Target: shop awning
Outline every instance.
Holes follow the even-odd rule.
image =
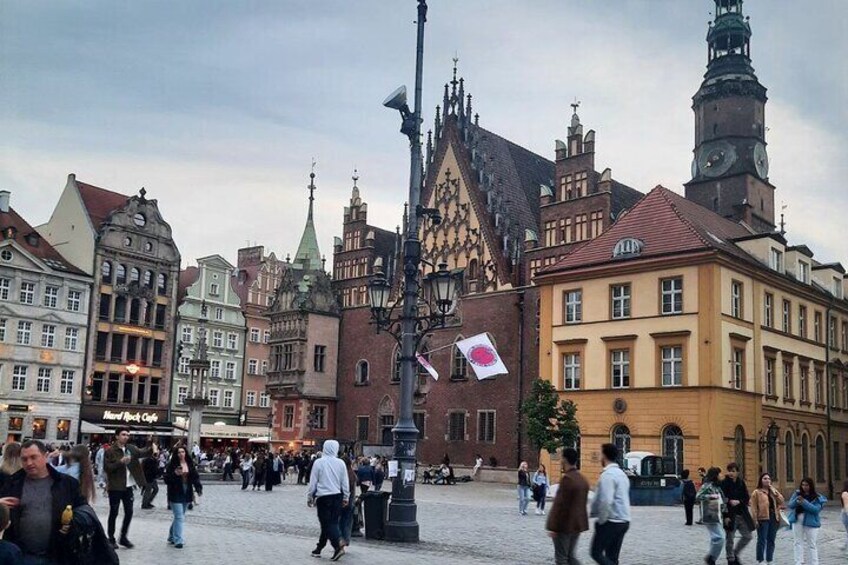
[[[215,439],[249,439],[261,437],[267,443],[268,428],[261,426],[247,426],[227,425],[201,424],[201,437]]]
[[[107,433],[107,429],[92,423],[82,420],[80,428],[80,433],[85,434],[102,434]]]

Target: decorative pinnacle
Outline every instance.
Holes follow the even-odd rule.
[[[355,167],[352,178],[354,184],[353,188],[357,188],[357,181],[358,181],[360,177],[358,175],[358,169],[356,168]]]
[[[314,184],[315,173],[314,171],[317,163],[313,157],[311,165],[310,180],[310,184],[308,185],[308,189],[310,193],[309,197],[310,203],[310,215],[311,213],[311,204],[314,199],[314,192],[316,188]]]
[[[457,57],[456,53],[452,60],[454,64],[453,69],[453,77],[450,83],[452,86],[451,93],[453,99],[457,95],[457,86],[458,82],[457,77],[457,64],[459,60],[458,55]]]
[[[576,114],[581,103],[575,96],[574,102],[570,104],[573,110],[573,114]]]

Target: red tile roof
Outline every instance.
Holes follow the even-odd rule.
[[[721,250],[746,260],[751,260],[750,256],[730,240],[751,235],[753,231],[740,224],[727,219],[659,185],[644,197],[609,229],[598,237],[577,248],[554,265],[539,272],[546,274],[612,262],[614,248],[617,242],[625,238],[635,238],[643,242],[643,249],[637,258],[653,257],[709,249]],[[621,258],[614,261],[628,260]]]
[[[199,277],[199,271],[198,267],[191,266],[179,272],[178,291],[177,300],[181,303],[186,295],[187,289],[197,281]]]
[[[34,230],[32,226],[17,213],[14,209],[10,208],[8,213],[0,212],[0,231],[5,234],[5,230],[11,226],[15,231],[15,242],[32,255],[46,263],[50,268],[75,274],[86,274],[72,265],[51,245]]]
[[[76,181],[85,208],[93,225],[95,230],[98,232],[102,224],[111,214],[115,210],[124,207],[129,197],[129,196],[78,181]]]

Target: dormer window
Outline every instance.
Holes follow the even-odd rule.
[[[799,260],[798,263],[797,278],[801,283],[809,284],[810,280],[810,267],[808,263],[804,261]]]
[[[615,246],[613,252],[613,258],[621,257],[636,256],[641,254],[644,244],[641,240],[634,238],[625,238],[618,241]]]
[[[843,298],[842,287],[842,280],[838,277],[833,277],[832,288],[832,294],[837,298]]]
[[[770,257],[770,268],[779,272],[784,273],[783,252],[775,248],[771,248]]]

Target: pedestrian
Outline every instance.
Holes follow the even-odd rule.
[[[618,565],[621,548],[631,520],[629,495],[630,483],[629,479],[616,462],[619,456],[619,449],[613,444],[608,443],[601,446],[601,460],[603,468],[597,485],[595,497],[592,504],[592,515],[597,517],[590,553],[593,559],[601,565]]]
[[[481,468],[483,464],[483,457],[478,453],[475,457],[475,462],[474,466],[472,470],[472,477],[476,479]]]
[[[202,452],[197,442],[195,440],[192,450],[192,454],[194,458],[195,464],[199,464],[202,459]]]
[[[703,484],[706,473],[706,469],[703,467],[698,467],[698,480],[696,484],[696,490],[700,491],[700,488]],[[702,509],[700,504],[697,505],[699,512],[699,520],[695,523],[698,525],[703,525],[702,516]]]
[[[848,551],[848,480],[845,480],[843,484],[843,489],[841,495],[841,507],[842,505],[841,517],[842,523],[845,528],[846,532],[846,537],[842,548],[844,551]]]
[[[309,465],[309,458],[305,454],[301,453],[300,458],[297,464],[297,469],[298,473],[297,480],[297,484],[306,484],[306,480],[307,468]]]
[[[184,548],[184,524],[187,507],[194,499],[195,494],[201,497],[203,488],[195,464],[184,447],[180,446],[173,451],[165,473],[165,482],[167,486],[167,495],[173,515],[173,520],[169,531],[168,542],[178,549]]]
[[[360,489],[360,494],[365,494],[370,488],[374,479],[373,470],[367,457],[362,457],[360,460],[356,470],[357,482]]]
[[[709,551],[704,560],[707,565],[715,565],[725,544],[725,534],[722,523],[722,516],[725,510],[725,503],[724,494],[720,484],[719,477],[721,470],[717,467],[711,467],[706,473],[695,500],[700,501],[702,522],[706,527],[710,535],[710,544]]]
[[[560,481],[550,514],[547,519],[546,528],[554,544],[556,565],[579,565],[576,556],[577,544],[581,533],[588,530],[589,526],[587,508],[587,499],[590,485],[576,467],[580,456],[575,449],[570,447],[564,449],[562,455],[563,459],[562,464],[563,475]]]
[[[312,467],[307,493],[309,507],[316,506],[321,532],[317,546],[311,553],[313,557],[319,557],[328,540],[334,549],[334,553],[331,560],[338,561],[345,553],[345,546],[340,539],[339,522],[342,508],[349,503],[350,489],[349,478],[346,466],[342,460],[337,457],[339,446],[338,440],[325,440],[322,451],[324,456],[316,459]]]
[[[536,502],[536,515],[545,515],[546,496],[548,491],[549,486],[546,467],[541,463],[532,478],[533,488],[533,497]]]
[[[8,479],[22,468],[21,457],[21,444],[17,442],[10,442],[4,446],[3,453],[2,462],[0,462],[0,488],[1,490]]]
[[[353,463],[348,457],[342,460],[345,464],[348,476],[348,481],[350,493],[348,497],[348,504],[342,508],[340,519],[340,534],[341,540],[345,547],[349,546],[354,530],[359,530],[359,524],[356,523],[355,516],[355,510],[356,506],[355,502],[356,496],[355,488],[352,488],[356,481],[356,477],[353,468]]]
[[[0,564],[9,565],[24,565],[23,554],[18,546],[11,542],[3,540],[3,534],[10,524],[10,509],[4,504],[0,503]]]
[[[231,453],[227,453],[224,461],[223,470],[223,475],[222,480],[224,481],[233,480],[233,457]]]
[[[385,479],[385,468],[383,459],[378,459],[377,463],[373,470],[374,482],[374,490],[378,492],[382,491],[382,486]]]
[[[259,487],[261,489],[264,483],[265,467],[266,463],[264,455],[261,451],[256,457],[253,463],[253,482],[252,486],[254,491]]]
[[[253,460],[251,455],[246,452],[241,460],[240,466],[240,470],[242,478],[242,490],[247,490],[248,486],[250,486],[252,470],[253,470]]]
[[[815,489],[815,482],[810,478],[803,478],[797,490],[793,493],[786,507],[790,510],[788,520],[794,533],[794,557],[796,565],[819,565],[817,539],[821,524],[820,519],[820,513],[827,500],[824,496],[818,494]]]
[[[684,506],[685,514],[685,526],[693,526],[693,508],[694,508],[697,491],[693,481],[689,479],[690,473],[689,469],[684,469],[681,473],[682,490],[681,495],[681,500]]]
[[[142,498],[141,509],[150,509],[154,508],[152,502],[157,495],[159,490],[157,479],[159,472],[159,457],[155,455],[151,455],[142,459],[142,468],[147,485],[142,490]]]
[[[526,461],[522,461],[519,465],[517,486],[519,506],[519,513],[522,517],[527,515],[526,511],[531,495],[531,491],[530,478],[528,470],[528,465]]]
[[[751,495],[751,513],[757,527],[756,559],[759,564],[765,562],[771,565],[773,561],[776,535],[779,527],[779,511],[784,505],[784,496],[772,486],[771,478],[769,473],[765,473],[760,476],[757,487]]]
[[[725,554],[729,565],[735,564],[738,560],[739,555],[753,538],[753,532],[755,525],[749,511],[750,496],[744,481],[740,476],[738,463],[732,462],[727,465],[725,477],[721,483],[727,506],[727,515],[725,519],[726,539],[726,550]],[[734,545],[736,531],[741,535],[739,541]]]
[[[115,441],[105,455],[104,460],[104,465],[109,502],[108,531],[108,540],[116,550],[119,544],[129,549],[135,547],[127,537],[133,514],[134,492],[138,486],[144,487],[146,483],[139,460],[158,453],[155,443],[144,449],[140,449],[129,443],[130,429],[122,426],[115,429]],[[115,529],[118,512],[122,505],[124,513],[120,537],[117,543],[115,539]]]
[[[64,551],[69,540],[65,537],[70,530],[70,525],[62,525],[61,516],[68,505],[75,509],[87,503],[81,495],[78,481],[69,475],[61,473],[49,465],[47,445],[38,440],[28,440],[21,445],[21,457],[22,469],[13,474],[4,484],[0,493],[0,503],[8,507],[10,511],[10,525],[5,534],[6,539],[19,547],[24,557],[24,563],[41,564],[64,563],[67,556]]]
[[[91,462],[90,451],[86,446],[81,444],[73,447],[65,458],[66,464],[55,467],[58,471],[69,475],[76,479],[79,483],[80,493],[88,504],[92,504],[96,497],[95,479]]]
[[[277,469],[277,461],[272,451],[269,451],[265,464],[265,488],[266,492],[271,492],[279,476]]]

